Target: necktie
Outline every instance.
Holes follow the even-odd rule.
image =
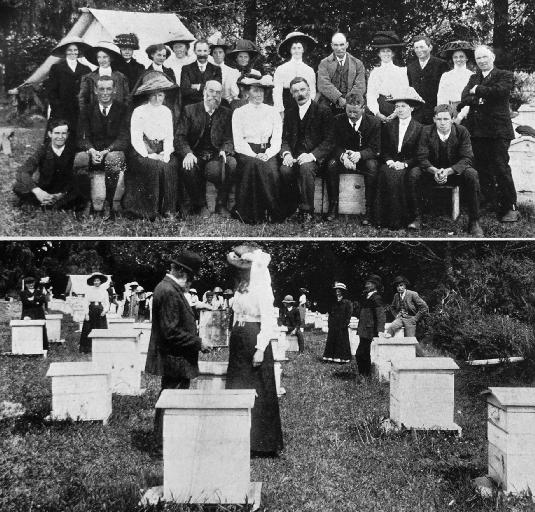
[[[108,111],[108,107],[103,107],[103,108],[102,112],[104,117],[107,117]]]

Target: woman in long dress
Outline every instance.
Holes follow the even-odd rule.
[[[349,363],[351,359],[351,350],[348,329],[352,313],[352,305],[350,301],[344,298],[347,288],[345,284],[340,282],[335,282],[333,288],[336,296],[336,300],[328,316],[328,330],[327,341],[323,357],[324,361],[340,363]]]
[[[274,300],[268,266],[271,257],[255,246],[241,245],[233,249],[227,256],[228,262],[237,269],[238,281],[234,296],[233,305],[234,323],[229,340],[229,360],[226,384],[226,389],[255,389],[256,393],[255,403],[251,415],[251,450],[255,455],[277,456],[283,447],[283,440],[275,379],[273,354],[270,342],[276,326],[273,306]]]
[[[158,216],[176,213],[180,207],[179,163],[174,153],[173,139],[174,139],[172,111],[163,104],[167,91],[173,90],[177,87],[162,73],[153,70],[133,94],[145,98],[145,103],[134,109],[131,119],[131,149],[128,159],[128,170],[125,176],[126,188],[123,204],[126,214],[152,220]]]
[[[308,35],[301,32],[291,32],[280,44],[278,48],[278,53],[282,58],[286,59],[290,56],[290,59],[276,68],[274,75],[274,80],[273,99],[274,105],[278,112],[282,114],[284,110],[295,103],[290,91],[290,84],[291,80],[297,77],[302,77],[306,79],[310,89],[310,96],[313,100],[316,95],[316,75],[314,69],[303,62],[303,55],[312,46],[318,42],[315,39]]]
[[[91,345],[91,341],[88,336],[92,329],[107,329],[107,324],[106,315],[110,307],[108,290],[101,286],[108,280],[107,276],[99,272],[95,272],[88,277],[87,282],[87,289],[84,298],[85,315],[80,340],[80,352],[87,353],[91,353],[92,349]]]
[[[19,294],[22,305],[21,319],[40,320],[45,320],[45,310],[47,301],[47,297],[41,290],[36,287],[36,279],[30,276],[23,280],[23,288]],[[43,327],[43,350],[47,350],[49,345],[47,336],[46,323]]]
[[[264,103],[264,91],[273,87],[271,76],[264,76],[261,80],[246,78],[242,80],[242,85],[248,89],[248,103],[234,111],[232,122],[234,146],[236,154],[237,166],[236,204],[234,214],[238,218],[247,223],[257,223],[267,221],[282,221],[280,194],[280,176],[278,154],[281,148],[282,134],[282,121],[281,117],[275,108]]]

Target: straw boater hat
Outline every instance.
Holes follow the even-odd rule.
[[[221,287],[215,287],[213,291],[213,293],[218,294],[216,293],[221,293],[222,295],[223,291]]]
[[[161,91],[176,89],[178,85],[169,80],[165,74],[159,71],[151,71],[145,75],[143,79],[143,83],[134,91],[133,95],[138,96],[148,94],[152,94]]]
[[[455,51],[463,51],[467,56],[469,60],[473,60],[474,56],[475,46],[474,44],[468,41],[462,40],[456,40],[448,43],[444,45],[439,54],[439,56],[447,60],[451,59]]]
[[[387,99],[388,102],[394,104],[399,101],[405,102],[413,107],[426,103],[425,102],[413,87],[408,87],[401,93],[396,94],[391,98]]]
[[[132,289],[133,288],[137,288],[139,285],[140,284],[136,281],[132,281],[134,282],[129,283],[129,287]]]
[[[243,259],[242,255],[250,253],[260,248],[255,244],[241,244],[241,245],[234,247],[231,251],[227,256],[227,260],[229,264],[240,269],[247,269],[251,268],[252,262],[249,260]]]
[[[262,79],[254,78],[245,78],[241,81],[241,85],[245,87],[255,86],[264,88],[266,89],[274,87],[273,78],[269,75],[265,75],[260,78]]]
[[[333,286],[333,289],[336,289],[347,290],[347,286],[344,283],[340,282],[335,282]]]
[[[402,283],[409,287],[410,283],[407,278],[401,275],[396,277],[395,277],[392,283],[395,288],[398,284],[402,284]]]
[[[83,41],[80,37],[74,36],[70,36],[62,39],[58,44],[52,51],[52,55],[56,57],[64,57],[66,50],[69,45],[74,44],[78,47],[79,51],[83,52],[85,56],[85,54],[90,54],[93,49],[91,45]]]
[[[139,39],[135,33],[126,33],[122,34],[118,34],[114,39],[114,43],[120,48],[130,48],[134,50],[139,50]]]
[[[108,278],[107,276],[99,272],[93,272],[87,279],[87,283],[89,286],[93,286],[93,285],[95,278],[99,278],[102,284],[106,282],[107,282]]]
[[[145,50],[146,53],[149,59],[152,60],[152,55],[158,51],[165,49],[166,53],[166,59],[170,57],[171,53],[171,51],[168,46],[167,46],[163,44],[153,44],[148,46]]]
[[[98,66],[97,55],[98,51],[103,51],[109,55],[112,63],[117,60],[122,60],[122,58],[119,47],[113,43],[108,41],[100,41],[92,47],[92,51],[88,52],[85,56],[87,60],[93,64]]]
[[[179,254],[174,258],[170,262],[181,267],[193,275],[197,274],[199,272],[202,261],[202,257],[198,254],[192,251],[186,250]]]
[[[294,300],[292,295],[286,295],[282,301],[282,303],[295,303],[295,300]]]
[[[400,39],[398,35],[393,31],[377,31],[372,37],[371,46],[378,49],[383,48],[387,48],[396,49],[404,47],[405,45]]]
[[[310,36],[302,32],[295,31],[288,34],[284,40],[279,44],[277,51],[279,55],[283,58],[287,58],[290,54],[290,50],[293,43],[297,42],[301,42],[310,47],[317,44],[317,40]]]
[[[230,47],[230,43],[229,45],[224,38],[219,38],[214,42],[209,44],[209,45],[211,52],[214,48],[219,47],[223,48],[223,49],[226,53]]]
[[[244,39],[239,39],[241,40],[236,41],[234,48],[230,51],[228,53],[229,56],[236,57],[238,53],[245,52],[249,53],[251,59],[259,55],[260,53],[256,46],[252,41]]]

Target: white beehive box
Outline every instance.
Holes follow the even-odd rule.
[[[223,390],[211,392],[196,390],[164,390],[158,400],[156,408],[163,409],[163,433],[164,499],[181,503],[202,503],[239,504],[256,502],[256,508],[259,504],[259,498],[254,498],[250,478],[250,442],[251,410],[254,404],[255,390]]]
[[[107,329],[95,329],[90,332],[89,337],[92,343],[92,361],[100,367],[111,372],[111,382],[112,392],[125,395],[138,395],[142,393],[141,386],[141,373],[138,343],[139,335],[138,331],[126,328],[121,330]]]
[[[108,329],[131,329],[135,323],[135,319],[133,318],[113,317],[109,318],[107,317]]]
[[[366,210],[365,197],[365,183],[364,176],[359,174],[349,174],[345,173],[339,175],[339,202],[338,213],[348,215],[359,215],[364,214]],[[314,213],[327,213],[329,204],[326,185],[321,177],[316,177],[315,182],[314,207]]]
[[[286,351],[291,352],[298,352],[299,349],[298,344],[297,336],[295,335],[290,335],[286,334],[285,339],[286,337]]]
[[[62,314],[45,314],[48,341],[53,343],[57,343],[65,341],[61,339],[61,323],[63,318]]]
[[[459,368],[453,359],[444,357],[422,357],[413,359],[393,361],[390,377],[390,419],[399,426],[403,426],[407,428],[440,430],[461,430],[454,422],[454,372]]]
[[[357,335],[357,331],[356,327],[351,327],[351,325],[348,329],[350,346],[351,354],[355,355],[358,348],[360,342],[360,338],[358,334]]]
[[[381,337],[375,337],[372,342],[370,351],[371,355],[371,361],[374,367],[375,374],[380,381],[389,381],[390,376],[391,366],[394,361],[410,360],[416,358],[416,346],[418,343],[415,337],[398,338],[398,337],[387,338]]]
[[[488,467],[489,475],[508,493],[517,493],[535,490],[535,388],[492,387],[487,391],[488,415]]]
[[[132,325],[133,329],[139,332],[139,336],[138,345],[140,356],[140,367],[143,372],[144,370],[147,356],[151,333],[152,324],[148,322],[141,322],[139,323],[135,323]]]
[[[395,332],[395,333],[393,337],[397,337],[402,338],[404,337],[404,329],[402,326],[402,328]],[[384,332],[386,332],[389,327],[390,327],[391,323],[385,323]]]
[[[52,397],[52,405],[51,418],[58,420],[70,419],[81,421],[102,421],[105,425],[112,411],[111,375],[106,370],[90,362],[54,362],[50,366],[46,376],[51,377]]]
[[[10,320],[12,343],[12,353],[19,355],[46,355],[46,351],[43,350],[43,328],[45,325],[45,320]]]
[[[66,307],[66,303],[65,301],[61,299],[53,298],[48,303],[48,309],[51,311],[61,311],[62,313],[66,313],[68,312],[68,308]]]
[[[327,333],[328,331],[328,315],[326,314],[324,315],[322,315],[322,324],[321,329],[323,333]]]
[[[225,389],[228,364],[228,361],[223,362],[209,361],[198,361],[199,369],[200,373],[198,377],[192,380],[191,385],[191,389],[201,390],[210,392]]]
[[[322,316],[321,313],[316,313],[315,319],[314,322],[314,328],[317,329],[321,329],[323,324]]]
[[[314,312],[310,311],[307,310],[305,314],[305,326],[307,326],[314,325],[315,321],[316,314]]]
[[[509,150],[510,162],[509,161],[518,198],[518,202],[535,202],[535,138],[527,136],[523,136],[512,140]]]

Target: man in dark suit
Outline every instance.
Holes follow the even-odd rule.
[[[357,93],[346,96],[345,114],[336,115],[334,123],[334,132],[335,148],[327,167],[327,188],[329,199],[328,221],[334,220],[337,214],[339,193],[339,173],[356,173],[365,175],[366,214],[362,221],[362,225],[368,225],[375,220],[374,209],[376,194],[378,167],[378,158],[380,151],[381,122],[374,116],[365,113],[365,103],[362,94]]]
[[[284,190],[295,192],[295,185],[298,184],[298,194],[291,193],[285,202],[289,204],[288,214],[295,212],[295,199],[299,198],[299,211],[305,221],[311,220],[314,209],[314,179],[323,162],[334,148],[334,130],[333,117],[328,107],[318,104],[310,98],[310,87],[305,78],[297,77],[290,82],[290,90],[295,102],[286,112],[284,116],[281,151],[282,163],[280,170]]]
[[[208,62],[209,50],[209,43],[205,40],[197,40],[194,44],[194,51],[197,58],[196,62],[183,66],[181,74],[181,80],[180,84],[183,106],[203,101],[203,91],[206,83],[211,80],[215,80],[222,83],[222,72],[220,67]]]
[[[385,338],[394,336],[396,332],[403,328],[405,337],[412,337],[416,336],[416,327],[419,320],[428,313],[428,307],[425,301],[421,298],[417,292],[407,289],[409,282],[404,276],[398,276],[393,280],[393,285],[396,289],[396,293],[394,296],[390,309],[395,317],[394,321],[390,324],[385,334]]]
[[[365,73],[365,69],[362,62],[347,52],[349,44],[344,34],[340,33],[335,33],[332,38],[331,42],[331,46],[333,53],[321,61],[318,68],[318,79],[317,84],[318,92],[317,99],[318,103],[326,105],[330,107],[334,113],[344,112],[346,102],[346,96],[351,93],[364,95],[366,90]]]
[[[91,200],[95,211],[109,215],[110,211],[116,212],[120,210],[122,197],[124,193],[124,182],[125,152],[128,148],[129,140],[128,120],[129,116],[128,107],[114,99],[115,86],[113,80],[106,75],[98,79],[95,89],[96,101],[90,104],[87,110],[81,112],[78,130],[78,149],[81,151],[76,154],[74,165],[76,172],[89,174],[91,178]]]
[[[454,113],[449,105],[438,105],[435,109],[434,125],[424,127],[419,143],[417,156],[418,166],[413,168],[409,171],[408,184],[408,196],[409,218],[413,219],[408,228],[417,230],[421,228],[421,215],[423,204],[423,194],[431,185],[445,185],[460,186],[467,200],[469,217],[468,232],[475,236],[483,237],[483,232],[479,222],[479,215],[480,189],[477,171],[472,167],[473,155],[469,134],[467,129],[460,125],[453,123]]]
[[[206,200],[206,180],[213,182],[217,189],[216,212],[225,217],[231,217],[227,208],[228,194],[235,180],[236,166],[236,161],[232,154],[234,150],[232,137],[231,112],[228,108],[221,106],[222,92],[222,84],[214,80],[209,80],[203,91],[204,98],[202,102],[186,106],[181,114],[175,136],[175,150],[182,159],[182,166],[185,185],[191,200],[193,213],[199,214],[204,217],[209,217]]]
[[[447,62],[431,55],[431,52],[433,47],[430,40],[427,36],[420,35],[413,38],[413,48],[417,58],[407,65],[407,72],[409,83],[425,101],[425,104],[414,111],[413,118],[424,125],[433,123],[434,108],[437,104],[437,96],[440,79],[443,73],[449,70]]]
[[[292,295],[286,295],[282,301],[284,308],[280,314],[280,323],[288,328],[287,335],[297,335],[299,353],[304,353],[304,343],[303,326],[299,309],[295,307],[295,302]]]
[[[476,167],[480,176],[483,193],[491,204],[496,201],[501,222],[516,222],[521,218],[516,206],[517,195],[509,164],[509,147],[514,135],[510,113],[509,99],[513,84],[513,73],[494,67],[495,54],[486,46],[478,46],[475,51],[475,59],[479,68],[477,72],[471,76],[462,94],[462,101],[460,106],[469,105],[470,109],[466,121],[466,125],[471,135]]]
[[[190,385],[190,380],[198,376],[199,372],[198,363],[198,355],[199,351],[209,350],[209,346],[198,336],[194,313],[185,295],[189,288],[194,277],[199,271],[202,261],[201,256],[191,251],[186,250],[170,261],[170,270],[154,290],[152,312],[152,327],[145,369],[146,372],[155,375],[161,375],[161,392],[165,389],[188,389]],[[162,410],[157,410],[155,415],[154,432],[160,442],[162,435]]]

